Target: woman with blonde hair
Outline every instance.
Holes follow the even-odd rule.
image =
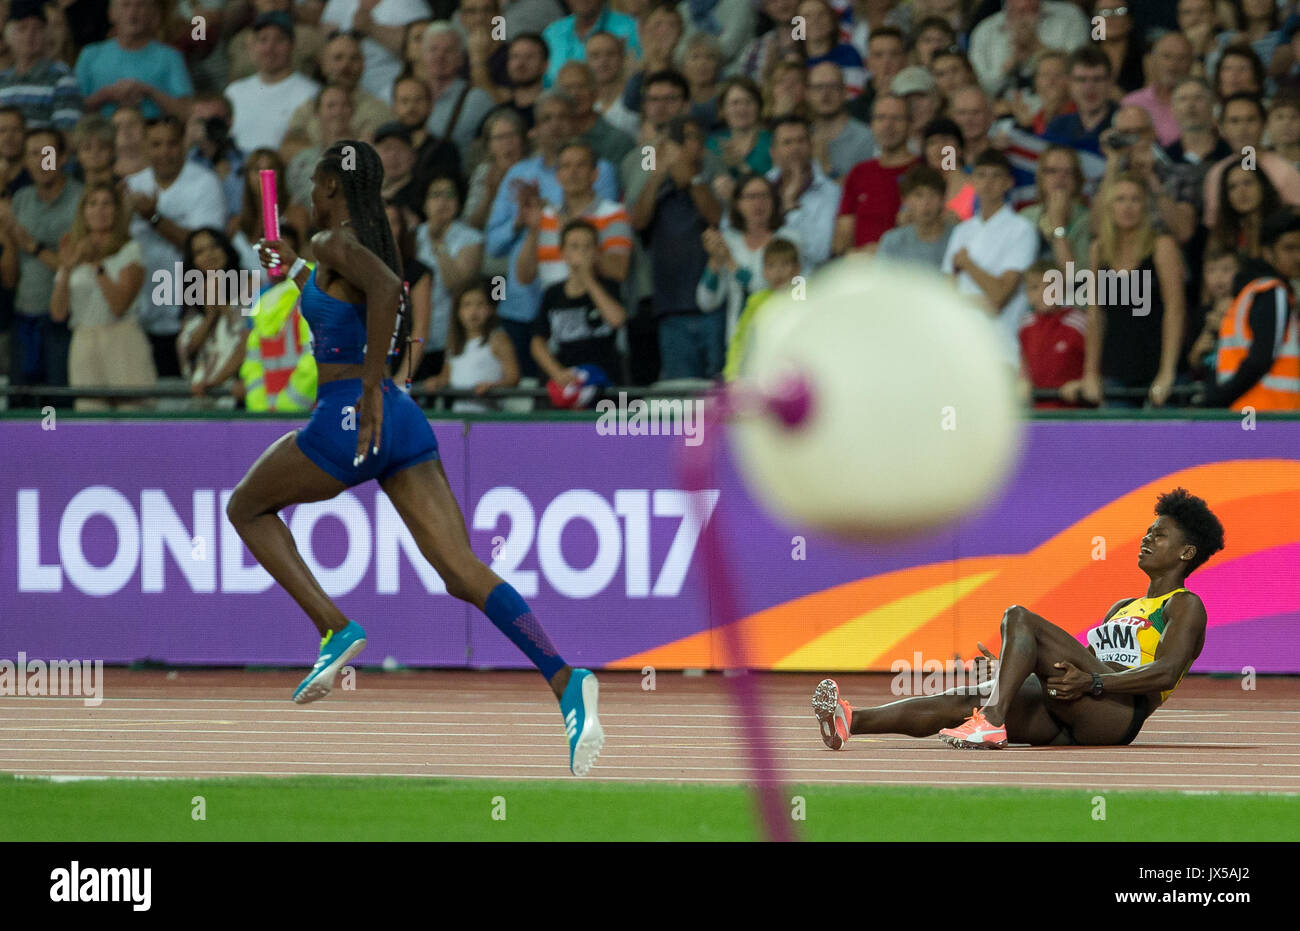
[[[128,233],[130,214],[114,184],[92,183],[83,192],[73,224],[61,243],[50,308],[52,320],[67,323],[72,332],[68,360],[69,386],[152,386],[158,381],[151,348],[134,310],[143,292],[145,270],[139,245]],[[76,399],[76,410],[101,410],[147,406],[140,401],[114,403],[98,399]]]
[[[789,57],[778,61],[771,70],[765,83],[763,119],[770,123],[784,116],[794,115],[807,119],[809,115],[806,103],[808,69],[799,58]]]
[[[1083,382],[1066,400],[1077,403],[1078,396],[1099,405],[1108,390],[1143,388],[1152,406],[1164,406],[1176,377],[1185,327],[1185,267],[1175,238],[1153,229],[1146,185],[1142,178],[1126,172],[1104,187],[1093,206],[1098,215],[1096,237],[1091,247],[1092,297],[1088,312]],[[1121,407],[1140,406],[1136,399],[1116,398],[1107,403]]]

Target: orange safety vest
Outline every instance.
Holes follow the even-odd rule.
[[[1248,317],[1256,295],[1275,289],[1277,318],[1273,364],[1261,379],[1232,403],[1232,409],[1236,411],[1251,407],[1259,411],[1283,411],[1300,410],[1300,324],[1291,306],[1286,286],[1279,278],[1273,277],[1253,280],[1238,295],[1223,317],[1220,328],[1216,364],[1218,384],[1223,384],[1235,374],[1247,356],[1254,339]]]

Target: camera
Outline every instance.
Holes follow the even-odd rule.
[[[1107,135],[1105,143],[1108,148],[1117,150],[1131,147],[1140,141],[1140,137],[1135,133],[1129,133],[1114,131],[1113,130]]]

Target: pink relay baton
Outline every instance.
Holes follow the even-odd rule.
[[[259,171],[261,190],[261,203],[264,235],[267,241],[278,241],[280,237],[276,174],[274,170],[263,169]],[[272,279],[282,278],[287,271],[281,266],[266,269]]]

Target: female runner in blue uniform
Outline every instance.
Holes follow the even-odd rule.
[[[339,670],[365,646],[365,630],[342,614],[307,568],[279,511],[290,505],[331,499],[348,488],[376,478],[425,556],[443,579],[449,593],[478,607],[536,665],[559,700],[569,742],[571,772],[585,776],[602,747],[603,733],[597,715],[598,681],[590,671],[567,666],[521,596],[473,554],[462,515],[440,463],[436,439],[421,408],[384,375],[403,294],[398,257],[381,196],[383,169],[375,149],[362,141],[342,140],[328,147],[313,174],[312,210],[317,233],[311,241],[318,264],[309,272],[284,241],[259,242],[260,258],[268,268],[285,262],[302,293],[301,309],[311,328],[319,375],[317,403],[306,426],[277,440],[253,465],[231,496],[226,514],[254,556],[305,611],[323,637],[318,661],[294,694],[294,702],[305,703],[327,696]]]

